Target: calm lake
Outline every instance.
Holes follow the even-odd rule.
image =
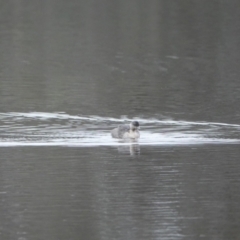
[[[16,1],[0,1],[0,179],[0,239],[9,240],[160,240],[238,240],[240,235],[240,69],[240,46],[239,15],[240,2],[236,0],[208,1],[123,0],[87,1],[68,0]],[[139,121],[141,134],[139,141],[128,142],[110,138],[110,130],[119,125],[133,120]]]

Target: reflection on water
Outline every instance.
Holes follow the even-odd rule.
[[[125,154],[129,154],[133,156],[138,155],[140,155],[140,145],[138,144],[131,144],[133,143],[129,144],[129,146],[123,145],[119,145],[117,148],[119,153]]]

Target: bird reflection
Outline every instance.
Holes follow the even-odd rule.
[[[140,155],[140,145],[136,143],[132,143],[128,145],[119,145],[118,148],[118,152],[124,154],[130,154],[131,156],[135,156]]]

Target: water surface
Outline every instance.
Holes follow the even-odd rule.
[[[10,0],[1,2],[0,13],[0,215],[0,239],[35,240],[87,239],[94,240],[118,239],[143,240],[149,239],[178,240],[238,240],[240,233],[239,183],[240,175],[239,151],[240,129],[240,71],[239,64],[240,48],[239,15],[240,1],[174,1],[108,0],[104,1],[48,0],[16,1]],[[110,130],[119,124],[128,123],[133,120],[139,120],[141,127],[141,137],[138,142],[123,142],[111,138]]]
[[[34,112],[24,113],[10,112],[0,114],[0,121],[2,122],[0,138],[0,146],[76,146],[80,147],[93,146],[102,146],[129,145],[133,144],[142,145],[153,145],[157,146],[168,145],[180,145],[223,143],[240,143],[239,137],[240,129],[240,125],[236,124],[232,124],[211,122],[193,122],[180,120],[178,121],[162,117],[162,119],[150,118],[151,119],[134,118],[140,122],[141,130],[141,140],[131,141],[116,140],[111,138],[110,133],[112,129],[120,124],[130,124],[132,120],[125,116],[119,119],[107,117],[93,116],[75,116],[64,113],[54,113]]]

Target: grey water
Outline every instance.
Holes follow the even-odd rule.
[[[0,239],[13,240],[110,239],[143,240],[147,239],[180,240],[216,239],[221,240],[238,240],[240,235],[240,161],[240,80],[240,60],[239,1],[165,1],[109,0],[103,1],[49,0],[15,1],[0,1]],[[120,124],[134,120],[139,120],[141,133],[140,141],[128,142],[110,138],[110,130]]]

